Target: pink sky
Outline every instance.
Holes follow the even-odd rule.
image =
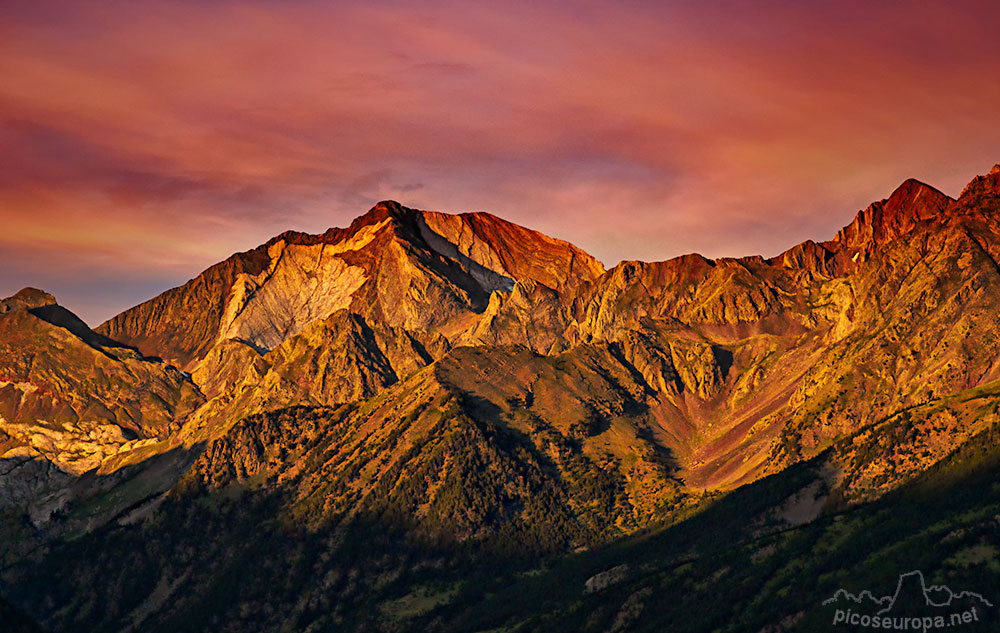
[[[773,255],[807,238],[827,239],[871,201],[885,197],[906,177],[917,177],[955,196],[969,179],[1000,161],[1000,9],[995,2],[495,3],[457,2],[8,2],[0,10],[0,262],[0,297],[27,285],[43,286],[92,324],[189,278],[235,251],[249,249],[288,228],[316,232],[345,224],[387,197],[414,207],[452,212],[487,211],[575,243],[612,266],[622,259],[660,260],[695,251],[710,256]]]

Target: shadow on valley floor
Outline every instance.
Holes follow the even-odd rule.
[[[700,512],[675,525],[557,561],[552,567],[492,584],[485,578],[438,615],[452,631],[511,630],[522,631],[711,631],[728,632],[833,631],[834,608],[822,603],[842,587],[890,594],[901,574],[920,569],[931,583],[978,592],[1000,607],[1000,483],[1000,433],[995,426],[926,472],[920,479],[875,503],[824,516],[809,524],[793,527],[774,520],[773,507],[818,479],[822,456],[712,501]],[[1000,620],[999,608],[982,610],[982,620],[962,630],[995,631]]]
[[[775,517],[774,509],[818,479],[821,457],[718,498],[706,498],[700,508],[675,524],[572,556],[515,554],[517,546],[501,551],[486,544],[414,537],[405,526],[383,516],[359,515],[348,523],[308,529],[281,516],[286,500],[279,493],[231,489],[217,494],[167,498],[155,514],[134,525],[113,524],[60,545],[3,574],[5,595],[55,631],[96,633],[125,630],[160,631],[474,631],[830,631],[830,610],[821,603],[839,588],[891,588],[899,574],[920,568],[930,580],[1000,598],[1000,572],[995,561],[1000,515],[996,437],[985,436],[890,499],[823,517],[795,528]]]
[[[108,524],[128,524],[142,519],[156,510],[166,494],[202,451],[204,444],[200,443],[189,447],[179,447],[151,455],[140,462],[124,466],[111,473],[101,474],[96,469],[75,477],[63,472],[47,461],[23,458],[0,460],[0,472],[4,473],[4,491],[17,493],[12,497],[4,500],[6,507],[0,517],[0,571],[21,562],[28,553],[44,547],[54,539],[71,541]]]
[[[130,630],[158,633],[185,631],[437,631],[448,633],[487,631],[552,632],[568,631],[810,632],[833,630],[831,609],[822,603],[840,588],[890,591],[901,573],[921,569],[929,582],[979,592],[1000,606],[1000,483],[1000,430],[994,425],[900,491],[876,503],[844,509],[799,526],[788,525],[775,510],[806,489],[830,495],[829,507],[838,508],[837,490],[818,488],[825,454],[724,496],[710,497],[671,524],[570,556],[540,552],[530,546],[541,535],[528,530],[483,540],[427,536],[423,526],[389,511],[354,513],[348,521],[304,525],[284,511],[293,500],[288,490],[238,486],[166,496],[156,510],[131,522],[113,521],[98,530],[54,543],[2,572],[3,595],[54,631],[95,633]],[[997,613],[987,612],[980,626],[962,630],[996,631]]]

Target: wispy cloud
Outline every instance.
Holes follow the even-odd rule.
[[[120,287],[122,300],[86,308],[84,317],[96,322],[170,278],[179,283],[235,250],[244,250],[287,228],[316,231],[347,223],[382,197],[444,211],[487,210],[577,243],[612,265],[622,258],[661,259],[696,250],[708,255],[773,254],[805,238],[828,238],[860,208],[912,175],[955,194],[968,178],[999,160],[1000,128],[992,124],[1000,107],[1000,44],[991,29],[1000,14],[994,2],[934,3],[581,3],[559,6],[536,3],[251,2],[23,2],[0,10],[0,150],[0,248],[8,265],[0,274],[0,293],[17,290],[28,270],[52,270],[40,281],[54,284],[68,267],[112,298]],[[67,284],[64,304],[82,306],[83,295]]]

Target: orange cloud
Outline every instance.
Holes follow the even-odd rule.
[[[805,238],[827,239],[862,207],[912,175],[955,194],[969,177],[999,160],[1000,128],[992,123],[1000,107],[1000,45],[990,29],[1000,15],[995,3],[711,3],[578,3],[557,5],[451,3],[187,2],[47,3],[4,8],[0,18],[3,53],[0,57],[0,220],[0,256],[10,263],[0,275],[0,295],[35,279],[75,306],[81,279],[89,280],[85,318],[95,321],[195,274],[207,265],[289,228],[316,231],[345,223],[381,198],[447,211],[486,210],[575,242],[611,265],[623,258],[662,259],[695,250],[709,255],[774,254]]]

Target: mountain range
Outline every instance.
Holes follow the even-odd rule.
[[[289,231],[213,266],[192,280],[116,316],[93,330],[45,292],[28,288],[0,303],[0,593],[50,631],[307,630],[647,630],[656,620],[655,586],[747,549],[750,563],[775,559],[804,534],[836,555],[852,545],[834,538],[848,517],[906,516],[915,493],[964,504],[954,564],[937,563],[940,575],[976,569],[996,582],[997,525],[980,522],[996,504],[994,485],[972,502],[956,491],[967,478],[994,472],[1000,405],[1000,166],[970,182],[957,199],[909,179],[825,242],[807,241],[775,256],[710,259],[694,254],[660,262],[624,261],[611,269],[573,245],[484,213],[450,215],[382,201],[347,227],[313,235]],[[673,624],[683,630],[813,630],[805,607],[787,608],[782,585],[737,619]],[[729,567],[683,581],[746,597],[757,576],[728,581]],[[549,599],[519,614],[495,600],[543,586]],[[925,533],[889,520],[900,542]],[[956,520],[947,506],[928,505],[940,525]],[[835,574],[815,580],[810,599],[835,584]],[[569,576],[577,593],[560,594]]]

